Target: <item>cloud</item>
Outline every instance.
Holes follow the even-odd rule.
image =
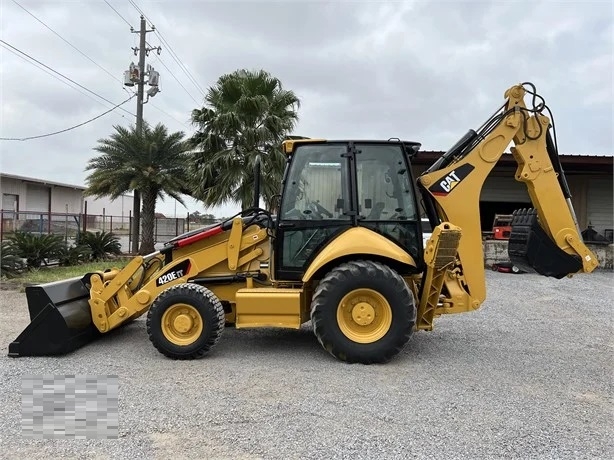
[[[604,1],[565,2],[410,1],[404,2],[326,1],[136,1],[159,32],[146,36],[152,46],[162,45],[162,55],[150,54],[148,60],[161,74],[161,92],[143,108],[147,122],[163,122],[173,129],[191,134],[190,113],[203,98],[203,93],[222,74],[241,68],[264,68],[280,78],[286,88],[294,90],[303,100],[297,134],[333,138],[401,138],[421,141],[425,149],[445,150],[468,129],[478,127],[503,101],[503,92],[516,82],[534,81],[555,115],[560,148],[565,153],[612,154],[612,55],[612,4]],[[0,47],[1,136],[8,137],[31,135],[58,130],[81,122],[106,110],[111,104],[97,102],[63,84]],[[126,23],[103,2],[18,2],[119,79],[135,57],[131,49],[139,42]],[[117,111],[72,132],[35,141],[0,143],[3,171],[71,183],[83,183],[85,166],[98,139],[109,135],[114,124],[129,124],[130,115]],[[2,39],[117,104],[128,96],[122,84],[88,60],[9,0],[3,3],[0,21]],[[138,13],[128,2],[109,2],[138,30]],[[162,36],[201,87],[194,85],[177,63]],[[161,210],[173,214],[175,203],[167,200]],[[135,112],[133,100],[124,108]],[[191,209],[204,210],[193,203]]]

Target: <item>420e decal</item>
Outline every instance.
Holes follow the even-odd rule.
[[[189,270],[190,266],[190,260],[186,260],[173,267],[168,271],[157,278],[156,282],[156,286],[161,286],[177,279],[184,277]]]

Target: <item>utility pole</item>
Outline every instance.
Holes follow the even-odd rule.
[[[157,49],[159,55],[161,48],[147,48],[146,39],[146,34],[155,30],[155,28],[152,24],[152,29],[148,30],[145,18],[141,14],[140,21],[140,30],[136,31],[131,27],[131,33],[138,33],[140,38],[138,48],[132,48],[135,54],[139,53],[138,70],[135,74],[133,66],[126,72],[125,83],[128,86],[133,86],[136,82],[137,88],[136,130],[138,135],[142,135],[143,125],[143,115],[145,76],[146,72],[145,65],[145,59],[151,50]],[[140,192],[135,189],[133,199],[133,209],[132,246],[131,251],[136,254],[139,250],[140,234]],[[155,80],[155,90],[147,93],[152,96],[157,93],[158,76],[156,71]],[[152,85],[152,76],[150,72],[149,84]]]

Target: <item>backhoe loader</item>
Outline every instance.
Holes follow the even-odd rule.
[[[65,354],[146,314],[146,328],[150,341],[159,352],[172,359],[193,359],[205,356],[218,342],[225,328],[299,328],[309,322],[322,348],[339,360],[351,363],[384,363],[396,356],[416,331],[431,331],[439,315],[476,311],[487,297],[478,199],[485,179],[509,146],[518,166],[514,178],[526,185],[534,208],[514,211],[508,252],[512,263],[523,271],[560,279],[578,273],[590,273],[599,265],[596,256],[584,245],[570,199],[571,195],[559,161],[555,128],[548,108],[531,83],[521,83],[506,90],[503,104],[479,129],[469,131],[417,179],[412,176],[411,161],[422,145],[415,141],[294,139],[284,141],[282,146],[287,162],[281,186],[281,196],[275,214],[258,207],[259,182],[256,178],[254,206],[225,221],[178,236],[152,254],[134,257],[123,269],[112,268],[73,279],[25,288],[31,322],[9,347],[9,357]],[[420,202],[433,230],[425,246],[422,240]],[[532,105],[525,104],[527,94],[531,96]]]

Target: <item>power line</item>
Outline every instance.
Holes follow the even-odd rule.
[[[2,47],[24,61],[34,66],[38,69],[46,73],[57,80],[63,84],[85,96],[89,98],[99,104],[106,105],[106,104],[99,100],[93,97],[89,94],[72,85],[66,81],[42,67],[38,65],[12,50],[5,45],[1,43],[0,44]],[[115,113],[119,116],[125,119],[125,115],[119,113]]]
[[[175,75],[168,67],[161,58],[158,57],[158,60],[160,63],[170,74],[177,82],[183,89],[192,99],[198,106],[200,104],[199,103],[191,94],[179,80]]]
[[[164,45],[168,48],[169,52],[173,58],[188,77],[194,85],[201,93],[205,97],[205,93],[198,83],[192,75],[187,68],[179,58],[170,45],[167,40],[163,38],[161,34],[157,29],[154,31]]]
[[[123,85],[123,82],[107,69],[103,67],[79,49],[53,29],[43,21],[17,2],[16,0],[12,0],[13,2],[27,13],[57,36],[74,49],[107,74],[116,81],[122,84],[122,89],[130,94]],[[68,85],[72,88],[74,87]]]
[[[188,128],[188,126],[183,122],[182,122],[169,113],[150,102],[151,106],[155,108],[157,110],[166,115],[185,127]]]
[[[183,122],[179,121],[179,120],[167,112],[162,109],[151,103],[151,106],[175,121],[180,124],[187,128],[187,125]],[[198,104],[198,103],[185,88],[177,79],[164,63],[160,60],[158,56],[155,56],[155,59],[158,59],[161,63],[177,81],[194,101]],[[106,3],[126,22],[125,18],[119,14],[115,8],[105,0],[105,4]],[[137,11],[141,14],[148,20],[149,20],[145,15],[138,7],[134,2],[133,5]],[[125,88],[123,89],[130,94],[137,94],[135,93],[131,93]],[[146,42],[147,46],[152,46]]]
[[[179,67],[186,75],[203,96],[205,96],[205,93],[202,88],[175,52],[168,41],[164,38],[157,28],[153,27],[155,33],[168,50],[171,56],[175,61]],[[154,26],[152,22],[138,6],[133,0],[129,0],[133,7],[144,17]]]
[[[129,1],[139,14],[146,18],[148,22],[150,22],[151,25],[152,23],[149,19],[144,13],[138,6],[134,1],[130,0]]]
[[[21,54],[24,55],[33,61],[39,64],[69,81],[92,94],[109,103],[115,106],[115,103],[107,99],[95,92],[89,89],[50,67],[26,53],[11,45],[4,40],[0,39],[0,43],[2,43]],[[120,107],[120,109],[124,111],[133,116],[137,116],[129,111]]]
[[[134,95],[133,96],[120,103],[116,105],[110,109],[86,121],[81,123],[62,130],[46,134],[40,135],[21,138],[0,138],[1,141],[23,141],[41,138],[52,136],[72,130],[92,122],[96,120],[118,108],[132,99]]]
[[[41,67],[34,63],[30,61],[26,58],[7,47],[3,44],[0,44],[2,47],[24,61],[36,67],[40,70],[46,73],[68,87],[77,91],[96,102],[104,105],[105,104],[88,94],[78,88],[73,86],[69,83],[42,67]]]
[[[132,29],[133,27],[115,8],[106,0],[104,0],[105,2],[118,16]]]
[[[40,19],[21,5],[15,0],[12,0],[13,2],[45,27],[78,52],[87,59],[109,75],[121,84],[124,83],[109,71],[100,65],[66,39]]]

